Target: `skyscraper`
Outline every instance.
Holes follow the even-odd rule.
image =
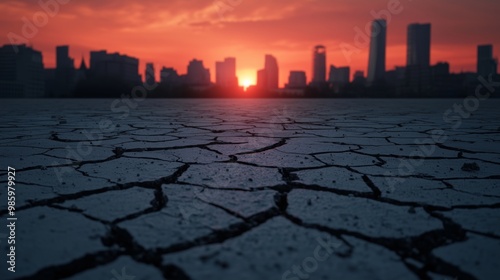
[[[326,76],[326,49],[323,45],[318,45],[314,47],[313,58],[313,72],[312,83],[316,84],[320,84],[325,82]]]
[[[409,25],[407,31],[407,63],[405,77],[408,88],[412,94],[428,94],[431,89],[431,74],[430,61],[431,39],[431,24],[423,24],[415,23]]]
[[[271,55],[266,55],[265,58],[265,67],[267,79],[267,89],[273,90],[279,88],[279,69],[277,61],[275,57]]]
[[[5,45],[0,48],[0,97],[11,97],[18,98],[27,97],[31,98],[42,97],[45,91],[44,70],[41,52],[35,50],[25,45]]]
[[[154,85],[156,82],[155,71],[154,64],[152,63],[147,63],[146,65],[145,76],[145,80],[146,84],[150,85]]]
[[[54,95],[58,97],[69,96],[73,90],[75,85],[75,76],[74,59],[69,57],[69,46],[65,45],[63,46],[56,46],[56,61],[55,78],[53,86],[50,90]]]
[[[493,57],[493,46],[491,45],[480,45],[477,49],[477,74],[484,77],[487,77],[492,74],[495,75],[497,74],[497,62]]]
[[[379,19],[373,21],[372,25],[372,29],[370,47],[369,57],[368,74],[368,83],[373,83],[384,79],[386,67],[386,47],[387,27],[387,23],[385,19]]]
[[[422,24],[416,23],[408,25],[407,42],[407,66],[413,66],[417,65],[425,67],[429,67],[430,65],[431,35],[431,24]]]
[[[236,59],[234,58],[225,58],[225,60],[220,62],[216,62],[216,84],[223,87],[237,87],[238,85],[238,79],[236,76]]]
[[[59,69],[73,69],[74,67],[74,61],[73,59],[69,57],[69,46],[57,46],[56,49],[56,68]]]
[[[261,89],[270,90],[274,90],[279,88],[279,70],[277,61],[275,57],[271,55],[265,55],[265,65],[264,69],[258,70],[257,75],[257,87]]]

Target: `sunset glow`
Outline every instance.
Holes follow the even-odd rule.
[[[250,87],[252,84],[252,83],[248,78],[247,80],[246,78],[242,80],[241,85],[242,87],[243,85],[244,90],[247,90],[249,86]]]
[[[250,69],[251,68],[241,69],[241,68],[237,70],[237,75],[239,83],[239,86],[243,87],[245,91],[249,86],[256,85],[256,71],[260,68]]]

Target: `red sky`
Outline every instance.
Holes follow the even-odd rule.
[[[35,35],[27,41],[43,53],[45,67],[53,67],[55,63],[55,45],[70,44],[70,54],[79,64],[83,55],[88,63],[89,50],[103,49],[139,57],[142,75],[146,62],[154,62],[157,72],[163,66],[176,68],[181,74],[185,73],[189,60],[196,58],[204,60],[205,66],[211,69],[212,80],[215,80],[215,62],[229,56],[236,57],[239,80],[248,79],[254,81],[257,69],[263,68],[265,53],[273,54],[278,60],[280,68],[280,84],[285,84],[290,70],[305,70],[310,80],[312,64],[312,50],[314,45],[321,44],[327,46],[327,63],[339,66],[350,65],[352,74],[358,69],[366,72],[368,57],[368,44],[358,45],[359,52],[353,53],[350,60],[343,54],[342,47],[347,44],[355,46],[356,27],[362,29],[374,18],[371,11],[387,10],[388,3],[399,2],[399,14],[392,14],[392,19],[388,26],[387,66],[389,70],[396,65],[404,65],[406,53],[406,29],[408,24],[415,22],[432,22],[432,62],[449,61],[453,72],[475,71],[476,45],[489,43],[494,44],[496,56],[500,53],[500,1],[495,0],[268,0],[145,0],[139,1],[123,0],[56,0],[67,3],[59,5],[59,12],[49,17],[46,25],[41,25]],[[9,44],[8,33],[14,33],[22,37],[23,17],[33,21],[34,16],[43,24],[43,10],[35,0],[7,1],[0,2],[0,44]],[[55,0],[41,0],[47,2],[55,2]]]

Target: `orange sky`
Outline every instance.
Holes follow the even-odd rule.
[[[411,22],[432,22],[432,62],[449,61],[453,72],[475,71],[477,44],[494,43],[496,56],[500,51],[500,1],[494,0],[278,0],[146,0],[139,1],[121,0],[42,0],[42,2],[69,2],[58,5],[59,11],[44,18],[44,10],[38,5],[38,1],[26,0],[0,2],[1,17],[0,22],[0,44],[9,44],[8,33],[23,36],[23,18],[31,20],[37,19],[40,25],[35,35],[26,41],[43,52],[45,67],[53,67],[55,63],[55,45],[70,44],[70,55],[79,63],[83,55],[88,63],[89,50],[103,49],[139,57],[142,75],[146,62],[154,62],[157,71],[163,66],[176,68],[181,74],[186,72],[188,61],[194,58],[202,59],[211,72],[213,82],[215,78],[215,62],[229,56],[237,57],[238,78],[255,80],[255,71],[263,67],[265,53],[273,54],[278,60],[280,68],[280,85],[285,84],[290,70],[305,70],[311,79],[313,45],[322,44],[327,47],[327,63],[339,66],[350,65],[352,74],[356,69],[366,71],[368,58],[368,44],[360,44],[358,50],[347,60],[340,46],[355,45],[356,26],[362,30],[374,18],[371,12],[387,9],[389,3],[397,5],[399,14],[392,14],[388,29],[387,68],[405,64],[406,48],[406,27]]]

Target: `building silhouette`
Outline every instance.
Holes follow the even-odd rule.
[[[385,19],[379,19],[372,22],[371,38],[370,45],[369,58],[367,83],[372,84],[384,80],[385,76],[386,66],[386,47],[387,27],[387,23]]]
[[[178,83],[179,81],[179,76],[177,72],[174,68],[171,68],[163,67],[160,72],[160,82],[163,84],[174,83]]]
[[[90,72],[93,78],[108,79],[114,79],[129,83],[137,84],[141,83],[141,78],[139,74],[139,59],[125,55],[122,55],[118,53],[108,53],[104,50],[100,51],[90,51]]]
[[[430,92],[431,86],[431,73],[430,62],[431,40],[431,24],[423,24],[415,23],[409,25],[407,29],[407,63],[405,76],[406,80],[406,85],[411,95],[416,95]]]
[[[484,77],[488,77],[491,75],[495,76],[497,73],[497,66],[498,62],[493,56],[493,46],[491,45],[479,45],[477,48],[477,74]]]
[[[187,69],[186,82],[189,86],[206,86],[210,85],[210,71],[204,67],[203,62],[202,60],[193,59],[189,64]]]
[[[302,89],[306,87],[307,86],[307,82],[306,73],[303,71],[290,71],[288,82],[285,86],[285,88],[292,89]]]
[[[66,46],[56,46],[56,69],[74,69],[74,59],[70,58],[69,55],[69,46],[65,45]]]
[[[146,64],[145,75],[145,83],[149,85],[154,85],[156,82],[155,70],[154,65],[153,63],[148,63]]]
[[[164,88],[171,90],[175,88],[181,86],[182,82],[181,78],[178,73],[174,68],[170,68],[164,67],[160,70],[160,85]]]
[[[165,93],[171,94],[171,95],[175,93],[175,92],[184,82],[185,78],[186,77],[182,78],[181,77],[175,69],[170,67],[163,67],[160,71],[160,89]]]
[[[238,86],[238,79],[236,75],[236,59],[231,57],[232,58],[225,58],[225,60],[220,62],[216,62],[216,83],[218,86],[225,87],[229,87],[233,88]]]
[[[275,90],[279,88],[279,69],[277,61],[275,57],[271,55],[265,55],[265,67],[257,72],[257,87],[261,89],[268,90]]]
[[[350,67],[347,66],[343,67],[336,67],[333,65],[330,66],[329,77],[328,81],[330,84],[341,85],[345,85],[349,83],[350,81]]]
[[[66,97],[70,96],[76,84],[75,77],[76,72],[74,65],[74,59],[69,56],[69,46],[65,45],[63,46],[56,46],[56,61],[55,78],[53,86],[50,90],[52,96],[59,97]]]
[[[426,67],[430,66],[431,37],[431,23],[423,24],[415,23],[409,25],[407,31],[407,66],[414,66],[416,65]]]
[[[0,97],[21,98],[34,98],[43,97],[45,93],[44,68],[43,64],[42,53],[24,45],[5,45],[0,48]]]
[[[447,78],[450,74],[450,64],[447,62],[438,62],[438,63],[432,66],[431,69],[432,67],[431,73],[432,71],[432,77],[435,79],[443,79]]]
[[[348,67],[336,67],[332,65],[331,64],[329,74],[328,83],[330,87],[333,91],[335,93],[339,93],[349,84],[350,80],[350,68]]]
[[[278,89],[279,87],[279,69],[278,65],[277,60],[274,56],[270,55],[266,55],[265,58],[265,68],[267,76],[267,89],[273,90],[274,89]]]
[[[326,49],[323,45],[318,45],[314,47],[313,56],[313,75],[311,83],[316,84],[316,85],[325,83],[326,79]]]

